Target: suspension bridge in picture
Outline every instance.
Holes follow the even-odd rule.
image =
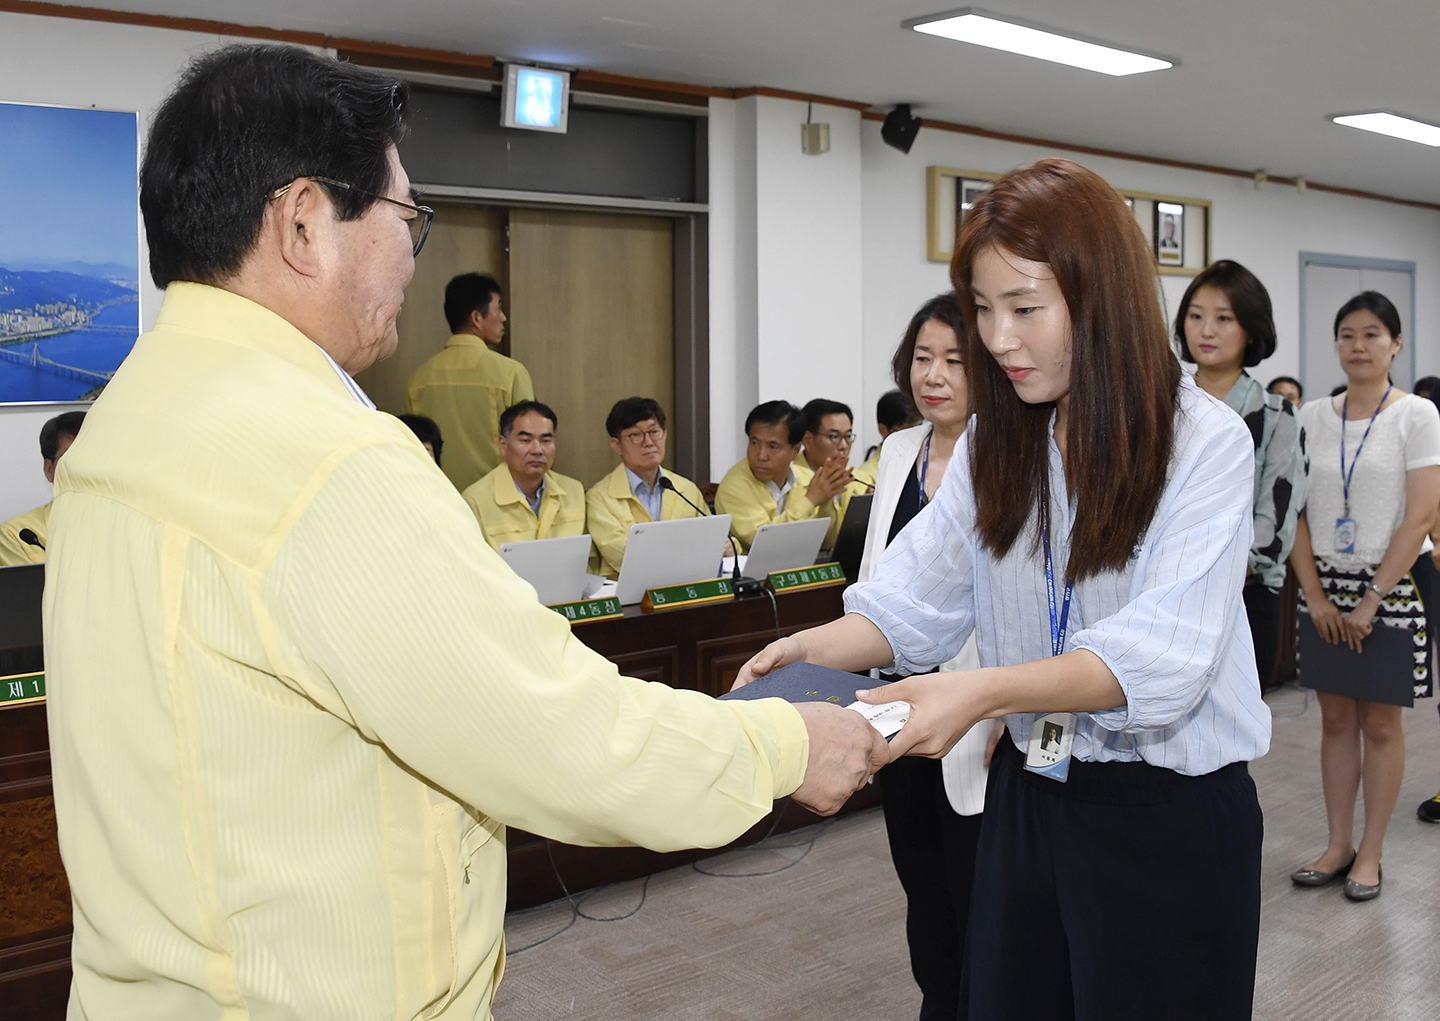
[[[85,382],[100,384],[107,383],[113,376],[113,372],[103,372],[62,364],[39,354],[39,343],[33,343],[31,352],[27,353],[15,349],[18,345],[0,346],[0,357],[12,362],[36,368],[43,367],[59,374]],[[134,332],[127,327],[92,327],[88,329],[108,332]]]

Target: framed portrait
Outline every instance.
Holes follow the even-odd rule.
[[[1154,205],[1154,241],[1157,263],[1162,266],[1184,266],[1184,246],[1185,206],[1180,203],[1155,200]]]
[[[6,139],[6,156],[0,167],[0,315],[0,403],[72,402],[96,397],[134,345],[139,333],[138,117],[135,113],[0,102],[0,136]]]

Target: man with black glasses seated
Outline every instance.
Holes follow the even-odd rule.
[[[819,473],[828,462],[848,468],[854,438],[852,409],[843,402],[816,397],[802,408],[806,423],[803,445],[803,462],[813,472]],[[823,543],[825,549],[833,548],[852,496],[874,491],[874,478],[863,479],[856,468],[842,491],[834,497],[835,511],[832,524]]]
[[[661,466],[666,454],[666,414],[653,398],[629,397],[615,403],[605,422],[611,448],[622,459],[620,464],[586,493],[588,527],[600,555],[602,572],[609,578],[618,578],[631,525],[638,523],[700,516],[710,512],[698,487],[688,479]]]

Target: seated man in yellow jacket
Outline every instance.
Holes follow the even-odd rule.
[[[748,441],[746,458],[727,471],[716,492],[715,511],[732,515],[732,534],[748,549],[762,524],[812,519],[818,514],[837,520],[838,508],[834,500],[853,479],[846,465],[838,459],[827,460],[816,473],[799,460],[800,447],[805,431],[805,418],[800,409],[785,401],[776,400],[757,405],[747,416],[745,427]]]
[[[0,524],[0,567],[44,562],[51,503],[46,504]],[[45,477],[53,486],[57,463],[78,435],[86,413],[73,410],[51,418],[42,427],[39,439]],[[22,533],[32,533],[22,538]]]
[[[454,277],[446,287],[444,309],[452,334],[444,348],[419,366],[408,380],[404,412],[426,416],[437,424],[449,447],[442,470],[460,492],[503,461],[496,442],[499,418],[504,409],[535,396],[531,377],[523,364],[497,351],[504,338],[507,319],[502,308],[500,286],[490,275],[470,273]]]
[[[844,403],[823,398],[816,398],[807,403],[802,410],[807,422],[801,450],[805,466],[816,472],[829,460],[847,467],[854,439],[852,409]],[[823,543],[825,549],[833,548],[852,496],[873,491],[874,478],[862,479],[858,468],[851,471],[852,479],[834,500],[838,511]]]
[[[621,464],[586,493],[587,524],[600,556],[601,570],[607,577],[618,578],[631,525],[638,523],[709,515],[704,498],[697,485],[677,473],[664,471],[661,463],[666,455],[666,415],[658,402],[651,398],[631,397],[618,401],[605,419],[610,446],[621,458]],[[661,485],[664,478],[671,486]]]
[[[874,447],[865,461],[853,471],[854,477],[872,488],[877,480],[881,446],[890,433],[909,427],[919,422],[920,418],[914,403],[898,389],[893,389],[880,396],[876,406],[876,425],[882,441]]]
[[[498,448],[503,459],[500,465],[462,492],[464,498],[477,518],[487,542],[498,551],[502,543],[585,534],[585,493],[580,482],[551,470],[556,456],[556,413],[546,405],[531,399],[508,407],[500,416]]]

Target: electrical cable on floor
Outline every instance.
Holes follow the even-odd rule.
[[[1304,695],[1298,711],[1277,712],[1275,706],[1271,706],[1271,712],[1272,718],[1295,718],[1305,715],[1309,710],[1314,698],[1313,689],[1303,688],[1297,685],[1295,689]]]
[[[507,950],[505,956],[509,957],[545,943],[572,928],[580,918],[601,923],[622,921],[635,916],[643,906],[648,896],[648,886],[652,876],[648,875],[643,878],[640,902],[631,910],[621,915],[608,917],[586,914],[581,905],[609,886],[589,891],[578,899],[568,888],[559,870],[553,854],[553,842],[546,838],[545,843],[547,856],[553,873],[572,911],[571,921],[551,934],[517,948]],[[508,914],[517,916],[552,906],[552,902]]]
[[[769,844],[791,802],[787,797],[778,812],[764,838],[754,844],[734,849],[727,854],[739,854],[785,850],[803,846],[805,850],[793,861],[777,868],[751,872],[736,873],[715,871],[702,867],[700,862],[692,862],[691,868],[699,874],[717,878],[755,878],[777,874],[794,867],[806,858],[813,848],[817,839],[836,819],[829,818],[816,825],[808,840],[803,842]]]

